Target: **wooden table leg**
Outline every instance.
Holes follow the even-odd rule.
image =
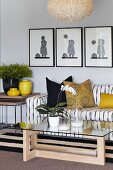
[[[97,158],[98,162],[100,165],[104,165],[105,163],[105,138],[103,137],[98,137],[97,140]]]
[[[36,137],[36,133],[35,133],[32,131],[27,130],[23,130],[23,161],[26,161],[36,157],[36,150],[33,148],[31,148],[35,145],[33,144],[32,143],[34,142],[33,139],[34,138]],[[31,144],[30,143],[31,140]],[[35,134],[35,137],[34,136]]]

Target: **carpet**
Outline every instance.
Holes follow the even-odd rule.
[[[55,160],[49,159],[40,158],[36,158],[26,162],[23,162],[22,153],[9,152],[5,151],[0,151],[0,170],[112,170],[113,168],[113,164],[107,163],[106,162],[105,166],[95,165],[81,163],[66,161]]]

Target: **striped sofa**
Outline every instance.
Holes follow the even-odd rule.
[[[95,104],[98,106],[89,108],[84,108],[80,114],[81,114],[83,120],[93,120],[108,121],[113,122],[113,109],[102,109],[98,108],[98,107],[100,100],[100,93],[106,93],[113,94],[113,85],[92,85],[93,92],[94,96]],[[27,104],[27,121],[33,123],[39,123],[41,119],[39,113],[35,110],[36,106],[47,102],[47,94],[42,94],[40,95],[39,95],[32,97],[27,98],[26,102]],[[113,140],[113,136],[111,134],[110,140]],[[72,112],[69,113],[73,114]]]

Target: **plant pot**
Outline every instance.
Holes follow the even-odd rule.
[[[57,117],[50,117],[48,118],[49,124],[49,125],[54,127],[59,126],[59,120],[60,120],[59,116],[55,116]]]
[[[29,80],[21,80],[23,81],[19,82],[19,89],[22,96],[24,96],[28,95],[32,93],[32,82]]]
[[[17,88],[18,90],[19,86],[19,80],[17,79],[12,78],[8,78],[6,79],[2,79],[3,81],[3,89],[6,94],[7,94],[7,93],[10,89],[11,88]]]

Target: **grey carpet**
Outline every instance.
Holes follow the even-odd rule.
[[[81,163],[66,161],[62,161],[49,159],[37,158],[31,160],[26,162],[23,162],[22,157],[22,153],[17,153],[4,151],[0,151],[0,170],[112,170],[113,168],[113,164],[107,163],[106,162],[105,166],[94,165]]]

